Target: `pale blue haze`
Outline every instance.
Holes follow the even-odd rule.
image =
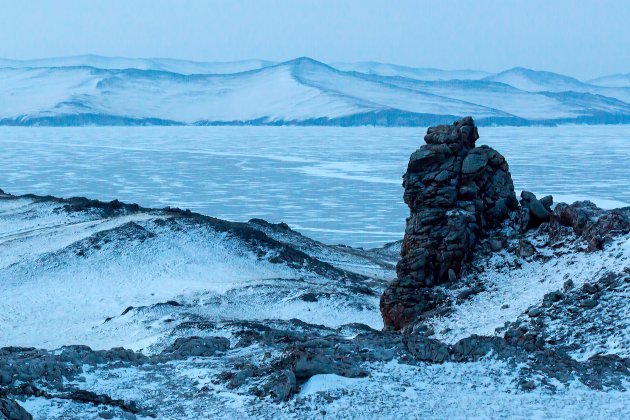
[[[136,57],[167,57],[207,61],[226,61],[258,58],[275,61],[284,61],[300,56],[307,56],[326,62],[372,60],[421,67],[436,67],[446,69],[472,68],[495,72],[518,66],[557,72],[585,80],[608,74],[630,72],[630,2],[619,0],[543,1],[539,0],[499,1],[379,1],[367,0],[345,1],[242,1],[88,0],[27,1],[5,0],[1,2],[0,25],[0,57],[22,59],[89,54]]]

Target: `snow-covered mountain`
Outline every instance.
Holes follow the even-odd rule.
[[[599,86],[610,87],[630,87],[630,73],[626,73],[624,74],[615,74],[594,79],[590,80],[588,83]]]
[[[574,78],[551,72],[530,70],[526,68],[516,67],[494,75],[490,75],[484,78],[484,80],[503,83],[525,91],[533,92],[548,91],[571,91],[582,88],[584,84],[578,80]]]
[[[343,64],[340,69],[305,57],[278,64],[257,60],[229,63],[202,63],[163,59],[130,59],[82,56],[21,62],[6,60],[0,62],[0,125],[135,125],[139,124],[328,125],[425,125],[449,121],[459,115],[474,115],[480,124],[521,125],[571,123],[630,123],[630,87],[609,87],[592,85],[561,75],[518,68],[494,75],[475,71],[446,71],[431,69],[419,69],[376,63]]]
[[[331,65],[340,70],[358,72],[368,74],[384,76],[396,76],[409,78],[428,81],[441,81],[458,79],[459,80],[478,80],[491,75],[490,73],[484,71],[464,69],[462,70],[447,70],[432,68],[417,68],[386,63],[374,62],[340,63],[334,63]]]
[[[141,58],[107,57],[89,54],[77,56],[47,58],[43,59],[20,60],[0,59],[0,68],[41,68],[64,67],[91,67],[103,69],[131,69],[165,71],[183,74],[225,74],[236,73],[266,67],[276,63],[268,61],[255,59],[227,62],[204,62],[165,58]]]

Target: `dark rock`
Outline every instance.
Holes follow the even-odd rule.
[[[317,302],[318,300],[317,296],[315,293],[309,292],[310,293],[306,293],[300,296],[300,299],[306,302]]]
[[[539,200],[541,204],[545,207],[545,209],[551,213],[551,208],[553,204],[553,196],[549,195],[547,195]]]
[[[112,410],[103,410],[105,411],[100,411],[98,414],[99,417],[106,419],[110,419],[114,418],[115,414]]]
[[[33,418],[31,414],[29,413],[15,401],[8,398],[0,397],[0,418],[8,420],[32,420]]]
[[[517,253],[520,257],[527,258],[532,256],[536,254],[536,248],[528,241],[524,239],[520,239],[518,244]]]
[[[538,200],[534,194],[528,191],[521,191],[521,203],[522,207],[520,216],[521,220],[519,224],[520,231],[523,232],[531,228],[540,226],[541,224],[550,220],[551,213],[550,209],[547,209],[545,205]],[[549,203],[549,199],[545,197],[547,203]]]
[[[231,347],[228,339],[224,337],[194,337],[185,337],[179,338],[171,345],[166,348],[162,353],[165,354],[172,354],[174,358],[199,357],[207,357],[212,356],[217,352],[221,352],[226,351]]]
[[[458,294],[457,299],[459,301],[461,301],[466,299],[474,294],[475,292],[473,288],[465,288]]]
[[[267,378],[259,388],[255,390],[255,394],[256,394],[262,397],[271,396],[274,401],[279,402],[288,400],[298,388],[295,375],[291,369],[283,369],[280,371],[274,373]]]
[[[490,249],[494,252],[498,252],[502,250],[504,246],[503,241],[499,239],[494,238],[490,238],[488,242]]]
[[[530,213],[537,219],[541,222],[548,221],[551,213],[545,207],[536,197],[533,193],[526,191],[521,191],[521,205],[529,209]]]
[[[531,317],[537,317],[541,315],[542,314],[542,310],[539,308],[532,308],[528,310],[527,314]]]
[[[451,125],[442,125],[428,128],[425,138],[426,144],[411,155],[407,171],[403,178],[404,200],[410,209],[396,279],[387,288],[381,298],[381,310],[386,328],[401,329],[427,310],[435,308],[437,295],[422,290],[447,282],[455,282],[472,255],[478,240],[490,229],[499,227],[518,206],[507,162],[499,153],[487,146],[475,147],[475,143],[479,136],[473,119],[467,116]]]
[[[589,309],[593,308],[598,305],[598,301],[595,299],[586,299],[581,301],[580,301],[579,305],[584,308]]]
[[[588,252],[600,250],[616,236],[630,233],[630,208],[617,209],[606,211],[599,208],[590,201],[581,201],[568,205],[560,202],[556,207],[553,214],[552,227],[556,234],[560,231],[561,226],[571,227],[576,236],[586,241],[588,245],[587,250]]]
[[[535,389],[536,388],[536,384],[531,380],[521,379],[519,382],[519,387],[524,390],[526,391],[530,391]]]
[[[543,305],[545,306],[549,306],[554,303],[562,300],[564,296],[563,292],[558,291],[554,291],[554,292],[547,293],[543,298]]]

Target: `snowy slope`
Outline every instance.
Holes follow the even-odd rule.
[[[574,78],[551,72],[530,70],[526,68],[516,67],[497,74],[485,77],[484,80],[503,83],[525,91],[535,92],[544,91],[568,91],[581,89],[585,84]]]
[[[98,348],[121,346],[138,349],[158,341],[174,325],[162,323],[165,302],[176,302],[198,316],[216,320],[247,320],[299,318],[309,323],[336,325],[357,322],[381,329],[382,323],[378,310],[378,295],[387,280],[393,276],[393,264],[377,254],[367,254],[349,249],[333,248],[294,234],[291,243],[274,234],[274,225],[232,223],[179,211],[143,209],[133,206],[29,196],[16,198],[0,192],[0,325],[3,333],[0,337],[0,346],[17,345],[56,348],[65,344],[82,343]],[[315,304],[299,297],[308,293],[324,296]],[[339,318],[331,319],[327,314],[331,309],[328,302],[334,305]],[[315,253],[299,244],[306,241],[314,246]],[[353,292],[355,288],[366,288],[370,293]]]
[[[176,124],[374,125],[424,125],[449,121],[460,115],[473,115],[482,124],[496,124],[617,123],[630,122],[630,88],[593,86],[558,74],[515,69],[479,80],[444,80],[433,70],[409,75],[430,80],[402,77],[393,70],[379,72],[395,76],[382,76],[366,67],[367,73],[340,70],[309,58],[301,58],[278,64],[256,61],[225,64],[223,70],[201,63],[188,64],[175,60],[112,59],[95,56],[84,56],[28,62],[29,68],[4,60],[19,67],[0,67],[0,125],[91,125]],[[239,71],[231,74],[186,74],[197,70],[216,73]],[[473,72],[471,79],[480,75]],[[450,74],[459,77],[467,74]]]
[[[601,85],[585,83],[571,77],[551,72],[530,70],[525,68],[518,67],[484,78],[484,80],[503,83],[517,88],[521,90],[532,92],[575,92],[597,94],[620,100],[626,102],[630,102],[630,89],[626,86],[622,85],[614,87],[608,87],[611,85]]]
[[[83,55],[79,56],[60,57],[40,59],[22,60],[0,59],[0,68],[41,68],[64,67],[91,67],[103,69],[131,69],[165,71],[183,74],[231,74],[266,67],[275,63],[269,61],[253,59],[229,62],[203,62],[165,58],[139,58],[107,57],[96,55]]]
[[[428,81],[441,81],[458,79],[459,80],[478,80],[490,75],[490,73],[484,71],[463,69],[465,70],[445,70],[433,68],[420,68],[384,63],[367,61],[369,62],[343,63],[345,62],[332,63],[332,66],[340,70],[358,72],[366,74],[385,76],[396,76]]]
[[[594,79],[588,81],[590,84],[599,86],[610,87],[630,87],[630,73],[626,73],[624,74],[615,74]]]
[[[131,70],[104,70],[81,67],[45,69],[0,69],[0,94],[7,99],[0,110],[0,118],[29,119],[86,114],[114,116],[137,119],[156,119],[186,123],[205,122],[237,122],[261,120],[266,123],[300,121],[324,118],[331,119],[371,112],[388,112],[448,115],[473,114],[483,116],[501,116],[501,112],[490,110],[474,104],[424,93],[411,91],[380,83],[368,82],[309,59],[300,59],[252,71],[230,75],[196,75],[188,76],[166,72]]]
[[[473,262],[477,269],[443,292],[454,298],[451,310],[426,320],[433,330],[429,343],[454,341],[477,334],[498,338],[504,325],[517,321],[522,328],[547,328],[552,355],[562,358],[558,377],[546,377],[535,362],[537,355],[515,360],[492,354],[470,361],[425,362],[413,359],[400,335],[383,332],[377,301],[387,279],[394,276],[395,245],[372,251],[320,244],[284,226],[258,220],[236,224],[175,209],[154,210],[120,203],[32,196],[13,196],[0,192],[0,375],[9,395],[37,418],[364,418],[376,415],[380,418],[541,418],[627,418],[630,412],[627,402],[628,317],[627,302],[630,290],[630,236],[621,236],[598,252],[584,253],[572,237],[560,247],[551,245],[536,232],[528,236],[539,252],[538,257],[519,257],[510,250],[516,245]],[[465,285],[474,283],[485,286],[463,300],[457,298]],[[170,350],[179,342],[193,344],[205,339],[207,344]],[[297,388],[285,398],[273,398],[291,385]],[[560,292],[560,299],[548,304],[549,292]],[[212,351],[212,342],[224,343],[224,348]],[[609,360],[616,372],[605,371]]]

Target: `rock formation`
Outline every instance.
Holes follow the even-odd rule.
[[[397,279],[389,285],[381,299],[381,310],[386,327],[399,330],[415,319],[417,315],[435,306],[439,298],[431,286],[456,280],[462,270],[464,263],[469,259],[478,240],[488,229],[497,228],[518,206],[508,166],[503,156],[488,146],[474,147],[479,135],[472,117],[466,117],[450,125],[441,125],[429,128],[424,139],[426,144],[412,154],[403,181],[405,203],[410,207],[410,216],[407,221],[401,256],[397,269]]]

